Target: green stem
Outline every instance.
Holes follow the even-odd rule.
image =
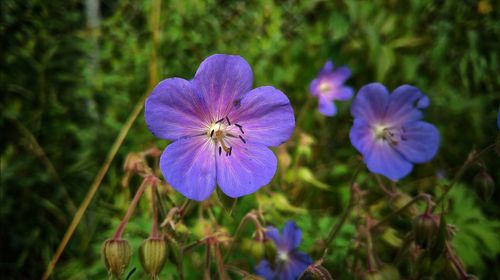
[[[420,200],[425,200],[429,199],[429,196],[427,194],[423,194],[417,196],[410,201],[404,206],[396,211],[388,215],[376,224],[372,226],[370,230],[374,230],[380,226],[384,224],[390,220],[394,217],[405,211],[407,209],[412,205]]]
[[[458,172],[457,172],[449,185],[445,190],[443,194],[437,199],[436,204],[437,205],[439,205],[444,199],[452,188],[458,181],[462,176],[463,174],[471,164],[475,162],[488,151],[496,147],[496,143],[495,143],[488,146],[481,151],[471,156],[469,156],[462,166],[460,168]]]
[[[246,224],[249,221],[253,221],[256,227],[256,231],[259,235],[263,230],[263,228],[258,219],[256,214],[254,212],[250,212],[243,218],[238,226],[231,242],[225,255],[224,256],[224,261],[227,261],[228,258],[232,252],[234,245],[236,241],[240,235],[243,228]],[[263,236],[259,236],[259,238],[263,238]]]
[[[347,207],[344,211],[341,217],[339,222],[333,226],[327,238],[324,243],[324,249],[327,249],[331,243],[335,238],[346,221],[351,211],[354,207],[355,203],[355,194],[354,190],[355,184],[354,186],[357,176],[358,176],[361,169],[362,163],[360,162],[357,167],[355,172],[351,180],[350,185],[350,194],[349,203]]]

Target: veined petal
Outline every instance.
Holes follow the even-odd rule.
[[[439,147],[440,135],[435,126],[423,121],[419,121],[410,123],[404,126],[405,133],[403,133],[404,141],[399,141],[395,148],[409,161],[415,163],[423,163],[432,159],[435,155]]]
[[[336,115],[337,111],[336,105],[335,105],[333,101],[328,100],[325,98],[320,96],[319,98],[318,107],[319,112],[323,115],[328,116],[332,116]]]
[[[355,119],[350,131],[349,135],[351,143],[360,153],[364,155],[369,152],[376,140],[372,130],[370,126],[362,119]]]
[[[218,185],[223,192],[230,197],[234,198],[239,197],[253,193],[263,186],[270,182],[275,173],[277,165],[277,161],[276,157],[270,149],[260,144],[256,144],[250,141],[245,144],[239,140],[227,141],[228,145],[232,147],[232,151],[229,157],[224,153],[216,156],[217,178]]]
[[[249,92],[251,88],[253,80],[253,74],[250,66],[241,56],[217,54],[209,57],[204,60],[199,67],[192,82],[207,102],[213,119],[216,120],[225,117],[233,107],[235,102],[239,100],[243,94]]]
[[[266,146],[277,146],[288,140],[293,132],[295,125],[295,121],[293,109],[287,96],[277,89],[270,86],[266,86],[257,88],[245,94],[237,106],[237,109],[228,116],[232,122],[237,123],[243,127],[244,135],[242,136],[250,142],[262,144]]]
[[[378,140],[373,143],[373,145],[367,153],[363,154],[365,163],[366,163],[369,170],[374,173],[381,174],[390,179],[395,181],[400,179],[404,177],[410,173],[414,165],[407,160],[395,149],[386,141],[382,140]]]
[[[428,99],[418,88],[408,85],[402,85],[394,90],[392,94],[390,95],[386,114],[386,120],[387,124],[400,125],[409,122],[418,120],[422,118],[422,113],[419,108],[421,108],[429,103]]]
[[[297,279],[307,268],[307,267],[313,263],[313,261],[310,256],[302,252],[296,251],[295,251],[290,254],[290,258],[289,262],[287,266],[288,274],[292,276],[293,278],[291,279]]]
[[[170,78],[159,83],[147,99],[145,103],[145,120],[149,129],[156,137],[173,140],[183,137],[191,136],[203,133],[203,125],[204,119],[208,118],[208,113],[206,104],[203,98],[196,93],[193,89],[190,82],[180,78]]]
[[[200,136],[190,138],[180,139],[167,146],[160,159],[160,167],[167,182],[176,190],[188,198],[199,201],[208,198],[215,188],[216,182],[215,144]]]
[[[351,107],[351,114],[356,118],[361,118],[370,123],[382,120],[384,119],[386,107],[389,99],[389,95],[387,90],[382,84],[378,83],[372,83],[362,87],[359,91]]]
[[[276,273],[272,268],[270,263],[266,260],[262,260],[255,266],[255,270],[257,274],[266,280],[272,280],[276,279]]]
[[[296,248],[300,245],[302,236],[302,234],[301,230],[297,227],[296,223],[292,221],[288,221],[285,225],[283,229],[283,231],[282,238],[285,244],[284,244],[287,248],[290,251]]]

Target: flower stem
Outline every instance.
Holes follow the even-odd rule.
[[[359,174],[361,169],[362,163],[360,162],[357,167],[355,172],[351,180],[350,185],[350,194],[349,203],[347,207],[344,211],[338,223],[333,226],[328,236],[323,245],[324,249],[327,249],[331,243],[335,238],[346,221],[351,211],[354,207],[355,203],[355,196],[357,187],[355,184],[356,179]]]
[[[420,200],[425,200],[429,199],[429,195],[425,194],[423,194],[417,196],[410,201],[404,206],[396,211],[388,215],[380,221],[371,227],[370,230],[373,230],[384,224],[396,216],[404,211],[412,205]]]
[[[152,195],[152,207],[153,217],[151,233],[151,238],[156,239],[158,238],[158,216],[157,197],[157,188],[156,184],[153,184],[152,187],[151,191]]]
[[[147,185],[150,184],[150,177],[146,177],[141,184],[136,192],[134,197],[125,215],[117,229],[113,237],[113,239],[121,239],[122,233],[132,214],[137,205],[139,200],[143,193]]]
[[[253,221],[254,225],[255,223],[256,231],[258,236],[261,240],[264,238],[263,233],[264,230],[258,219],[257,215],[252,211],[248,213],[247,213],[238,226],[229,246],[223,259],[226,261],[230,255],[233,249],[235,243],[241,233],[242,230],[248,221]]]
[[[461,178],[463,174],[471,164],[475,162],[488,151],[496,147],[496,143],[494,143],[483,149],[483,150],[468,157],[464,163],[457,172],[452,180],[452,181],[445,190],[443,194],[437,199],[436,204],[437,205],[439,205],[444,199],[452,188],[458,181]]]
[[[211,256],[210,251],[212,244],[211,246],[210,242],[207,242],[206,245],[205,261],[204,274],[204,280],[209,280],[211,279],[210,274],[210,262]]]

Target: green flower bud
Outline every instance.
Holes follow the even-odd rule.
[[[475,190],[480,199],[486,202],[490,200],[493,194],[494,190],[494,182],[490,175],[486,172],[486,171],[482,170],[474,177],[473,185],[474,183]]]
[[[384,277],[382,273],[377,271],[375,272],[368,272],[363,275],[362,279],[365,280],[384,280]]]
[[[160,238],[151,238],[144,240],[140,247],[139,252],[140,262],[145,272],[150,275],[151,279],[157,279],[158,275],[163,268],[166,261],[167,255],[167,245],[165,240]]]
[[[109,273],[120,279],[122,275],[128,266],[130,262],[131,258],[131,248],[127,240],[117,239],[110,239],[105,241],[102,247],[102,253],[105,264],[107,269]]]
[[[413,226],[413,231],[415,239],[415,243],[422,248],[427,248],[430,244],[433,239],[436,235],[438,231],[438,226],[436,221],[432,215],[425,213],[414,219]]]
[[[380,274],[382,274],[383,278],[383,279],[390,280],[398,280],[401,278],[398,270],[396,267],[391,265],[386,264],[382,266],[382,267],[380,270]]]
[[[265,240],[263,241],[264,245],[264,253],[265,257],[270,263],[274,263],[276,259],[277,252],[276,245],[270,240]]]

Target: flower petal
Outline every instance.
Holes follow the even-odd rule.
[[[271,86],[266,86],[257,88],[245,94],[237,106],[237,110],[228,115],[232,122],[237,123],[243,127],[244,135],[242,136],[250,142],[259,143],[268,146],[277,146],[288,140],[293,132],[295,124],[294,112],[289,100],[285,94]]]
[[[359,91],[351,107],[351,114],[356,118],[361,118],[368,122],[373,122],[383,120],[385,113],[386,106],[388,102],[389,96],[387,89],[383,85],[379,83],[372,83],[362,87]]]
[[[270,182],[275,173],[277,165],[277,161],[276,157],[270,149],[262,145],[253,143],[249,141],[245,144],[239,140],[227,141],[232,148],[231,156],[226,156],[225,152],[216,156],[217,178],[217,182],[222,191],[230,197],[234,198],[239,197],[253,193]]]
[[[415,163],[423,163],[432,159],[436,154],[439,147],[440,139],[440,134],[434,125],[421,121],[413,122],[404,126],[405,133],[402,135],[406,141],[399,141],[395,148],[409,161]]]
[[[327,74],[332,72],[334,68],[334,65],[332,60],[328,60],[324,65],[320,72],[320,75]]]
[[[289,276],[290,274],[293,278],[291,279],[297,279],[307,268],[307,267],[313,263],[313,261],[310,256],[302,252],[296,251],[295,251],[290,254],[290,259],[287,268]]]
[[[362,119],[355,119],[352,127],[349,134],[350,139],[351,143],[360,153],[364,155],[369,152],[373,145],[375,141],[375,137],[372,130],[368,124]]]
[[[369,170],[374,173],[381,174],[390,179],[395,181],[400,179],[404,177],[410,173],[414,165],[407,160],[386,141],[382,140],[378,140],[373,143],[372,147],[367,154],[363,154],[365,163],[366,163]]]
[[[341,66],[343,67],[339,67],[332,73],[331,73],[325,76],[325,79],[329,81],[334,85],[339,85],[343,83],[352,75],[351,69],[345,66]]]
[[[215,188],[216,180],[215,147],[212,142],[202,137],[192,137],[190,138],[180,139],[167,146],[160,159],[160,167],[167,182],[176,190],[188,198],[199,201],[208,198]]]
[[[325,116],[332,116],[336,115],[337,111],[337,109],[333,101],[330,101],[325,98],[320,96],[319,98],[318,109],[321,114]]]
[[[145,103],[145,121],[150,131],[157,137],[171,140],[175,140],[181,137],[191,136],[202,133],[203,124],[203,120],[208,116],[208,112],[206,104],[202,97],[197,94],[190,82],[180,78],[170,78],[159,83],[147,99]]]
[[[256,265],[254,269],[258,276],[260,276],[266,280],[274,280],[276,276],[276,272],[274,271],[273,270],[270,263],[266,260],[262,260]]]
[[[409,122],[418,120],[422,118],[422,113],[419,109],[429,104],[429,100],[418,88],[408,85],[402,85],[394,90],[392,94],[390,95],[386,114],[386,123],[393,125],[400,125]]]
[[[283,233],[282,236],[284,244],[287,248],[290,251],[296,248],[300,245],[302,236],[302,234],[301,230],[297,227],[296,223],[292,221],[288,221],[285,225],[283,229]]]
[[[280,247],[282,240],[281,236],[277,228],[272,226],[267,226],[266,229],[265,234],[266,238],[268,238],[274,241],[274,243],[278,246],[276,247]]]
[[[251,88],[253,80],[253,74],[250,66],[241,56],[231,55],[216,54],[205,59],[200,65],[192,82],[200,92],[210,106],[210,110],[213,120],[217,120],[226,116],[243,94],[249,92]]]
[[[332,94],[333,99],[335,100],[346,101],[352,98],[354,91],[351,87],[342,87],[338,89]]]

